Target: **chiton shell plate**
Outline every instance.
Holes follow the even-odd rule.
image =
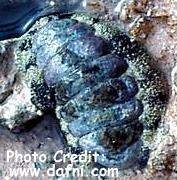
[[[62,131],[65,135],[69,146],[76,147],[80,147],[84,150],[96,151],[104,156],[98,159],[99,164],[110,167],[115,166],[124,169],[134,166],[142,167],[146,164],[149,156],[149,147],[148,134],[153,134],[158,124],[165,109],[165,105],[167,98],[167,90],[165,82],[162,76],[152,64],[152,60],[142,47],[134,40],[128,36],[117,27],[94,16],[82,13],[76,13],[71,16],[61,19],[56,16],[51,16],[43,26],[38,27],[34,25],[33,29],[19,39],[19,44],[17,52],[17,66],[27,80],[32,90],[34,96],[33,103],[42,110],[55,109]],[[27,58],[21,59],[22,52],[28,54]],[[35,77],[34,72],[37,74]]]

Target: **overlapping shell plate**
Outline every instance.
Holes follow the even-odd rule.
[[[35,25],[32,30],[20,39],[17,51],[17,66],[31,89],[33,95],[32,102],[40,109],[44,111],[54,109],[58,118],[61,129],[66,137],[68,145],[75,147],[80,147],[84,150],[96,151],[105,156],[100,156],[97,163],[109,167],[117,167],[121,169],[127,169],[135,166],[139,167],[143,167],[147,162],[149,154],[149,134],[153,134],[161,118],[167,97],[167,90],[164,81],[159,72],[151,64],[151,59],[139,45],[116,27],[104,21],[92,16],[85,14],[75,14],[70,17],[63,19],[56,17],[51,17],[44,19],[45,23],[39,27]]]

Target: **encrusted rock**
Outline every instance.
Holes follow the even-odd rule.
[[[33,104],[32,105],[31,98],[31,92],[29,88],[25,82],[24,82],[22,77],[20,73],[17,71],[15,63],[15,41],[11,40],[13,41],[7,41],[1,42],[1,52],[0,59],[1,63],[0,72],[0,82],[1,80],[0,89],[0,124],[12,130],[13,129],[18,126],[23,124],[30,120],[34,120],[37,116],[41,114]]]
[[[17,72],[15,67],[14,62],[13,44],[7,43],[0,43],[0,103],[1,103],[11,94],[13,90],[13,86],[15,81],[15,77]]]
[[[17,80],[13,86],[13,92],[0,106],[0,124],[12,130],[17,127],[22,125],[31,120],[33,120],[39,116],[41,114],[33,104],[32,105],[31,98],[31,94],[30,90],[24,82],[20,82],[20,80]]]

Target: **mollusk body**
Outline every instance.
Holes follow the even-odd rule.
[[[25,48],[19,47],[17,67],[21,67],[20,62],[21,62],[20,55],[25,52],[31,53],[30,58],[25,59],[26,63],[24,73],[29,75],[29,71],[36,69],[40,71],[42,82],[36,92],[34,80],[36,80],[34,75],[29,81],[34,97],[34,103],[38,108],[43,107],[43,102],[42,97],[45,96],[44,110],[49,108],[54,109],[58,118],[62,130],[66,137],[68,145],[75,147],[80,147],[84,150],[96,151],[101,155],[98,159],[98,163],[104,166],[111,167],[115,166],[121,169],[126,169],[135,166],[144,166],[148,159],[148,143],[146,139],[146,132],[154,132],[164,110],[164,106],[166,99],[166,89],[161,76],[150,64],[151,59],[139,45],[116,27],[104,21],[83,13],[75,14],[68,18],[62,19],[52,17],[44,26],[33,32],[28,41],[29,47]],[[38,94],[42,91],[42,96]]]

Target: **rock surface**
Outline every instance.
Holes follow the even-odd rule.
[[[14,62],[14,55],[13,50],[14,48],[12,44],[8,43],[0,43],[0,65],[1,63],[0,70],[0,102],[2,103],[12,92],[16,74],[17,73]]]
[[[21,125],[30,120],[34,120],[40,113],[41,112],[37,112],[37,108],[32,104],[31,99],[31,92],[27,85],[23,80],[21,76],[18,72],[15,63],[15,43],[13,42],[7,41],[1,43],[1,53],[0,60],[1,64],[0,71],[0,103],[1,101],[0,108],[0,124],[12,130],[13,129],[18,126]]]

